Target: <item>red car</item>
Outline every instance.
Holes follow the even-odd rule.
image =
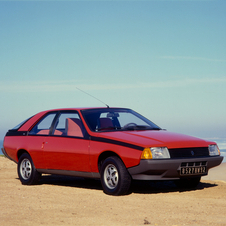
[[[8,131],[4,139],[3,150],[4,155],[18,164],[18,175],[22,183],[26,185],[36,184],[39,180],[42,173],[76,176],[94,178],[100,178],[104,192],[111,195],[122,195],[127,193],[132,179],[137,180],[173,180],[178,186],[191,187],[196,187],[200,180],[201,176],[207,175],[209,169],[220,164],[223,159],[216,143],[184,135],[173,133],[163,130],[152,122],[132,110],[124,108],[112,108],[107,107],[103,108],[58,109],[41,112],[33,116],[12,129]]]

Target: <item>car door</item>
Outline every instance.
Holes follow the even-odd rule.
[[[61,112],[56,120],[54,125],[50,134],[46,139],[44,144],[43,153],[44,158],[46,163],[46,169],[61,170],[79,171],[86,172],[90,172],[89,155],[89,139],[86,138],[86,131],[77,112],[71,112],[67,111],[65,112]]]
[[[30,131],[26,140],[27,149],[29,152],[37,169],[45,169],[46,167],[46,160],[43,155],[43,150],[46,139],[49,135],[53,122],[57,115],[57,112],[51,112],[40,119],[38,123],[34,125],[32,129]]]

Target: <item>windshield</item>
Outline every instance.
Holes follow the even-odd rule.
[[[129,109],[113,108],[105,108],[103,109],[94,109],[84,110],[83,109],[82,114],[85,120],[91,131],[112,131],[125,130],[123,131],[130,130],[160,130],[162,129],[144,117],[137,113]]]

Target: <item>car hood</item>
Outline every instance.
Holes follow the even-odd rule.
[[[170,132],[163,130],[155,131],[157,130],[149,130],[147,131],[125,131],[105,132],[99,133],[98,136],[103,138],[115,140],[132,144],[144,147],[158,147],[163,146],[169,148],[179,148],[200,147],[206,147],[210,144],[214,144],[216,143],[212,142],[201,139],[186,135]]]

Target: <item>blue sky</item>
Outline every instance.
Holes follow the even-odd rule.
[[[226,1],[181,1],[171,1],[166,1],[0,1],[0,107],[0,140],[2,140],[6,131],[37,112],[53,108],[99,106],[105,106],[101,103],[75,88],[77,87],[85,91],[113,107],[126,107],[134,109],[167,130],[205,138],[226,138],[226,105],[225,101],[226,93]]]

